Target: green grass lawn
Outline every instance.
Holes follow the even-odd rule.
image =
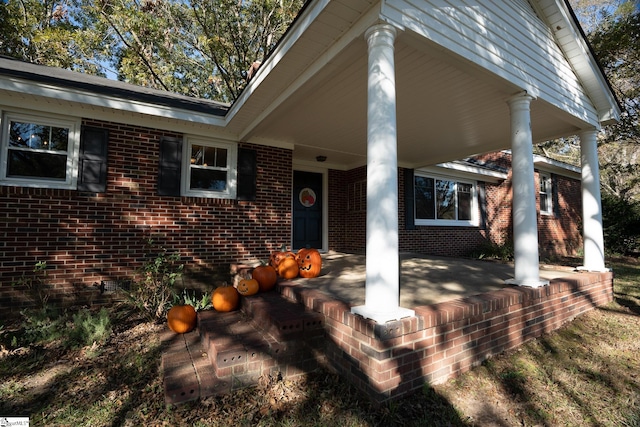
[[[4,325],[0,332],[0,415],[29,415],[32,425],[63,426],[146,426],[161,425],[222,426],[236,425],[261,426],[487,425],[638,426],[640,422],[640,261],[636,258],[607,260],[614,271],[615,302],[587,313],[554,333],[529,342],[517,349],[493,358],[463,376],[387,405],[374,405],[340,378],[327,372],[316,372],[299,381],[267,381],[255,388],[243,390],[227,396],[213,397],[175,407],[164,405],[158,332],[165,326],[147,322],[120,309],[98,312],[84,309],[71,313],[41,313]]]

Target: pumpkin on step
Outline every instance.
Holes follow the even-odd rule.
[[[170,329],[174,332],[180,334],[190,332],[195,328],[197,320],[196,312],[193,306],[189,305],[175,305],[167,312],[167,322]]]
[[[269,264],[275,269],[277,270],[280,263],[285,259],[290,258],[295,259],[295,255],[292,251],[287,251],[285,245],[282,245],[281,249],[277,251],[272,252],[270,258]]]
[[[270,265],[260,265],[252,270],[252,278],[258,281],[259,289],[260,292],[264,292],[269,291],[275,287],[277,280],[277,273],[274,267]]]
[[[259,290],[259,282],[255,279],[243,279],[238,282],[237,290],[240,295],[247,296],[255,295]]]
[[[318,277],[320,274],[322,266],[322,259],[318,250],[313,248],[302,248],[297,252],[296,258],[299,270],[299,275],[304,278],[311,278]]]
[[[299,272],[298,263],[294,258],[285,258],[278,264],[277,271],[278,275],[284,279],[289,280],[297,277]]]
[[[237,309],[239,304],[239,294],[237,290],[232,286],[220,286],[213,291],[212,296],[212,305],[215,310],[222,312],[229,312]]]

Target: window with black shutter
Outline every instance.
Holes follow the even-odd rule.
[[[105,129],[86,126],[82,126],[81,129],[78,182],[77,187],[77,191],[99,192],[106,192],[107,172],[108,146],[108,131]]]
[[[237,199],[241,201],[252,201],[256,200],[257,176],[257,153],[255,150],[243,148],[238,148],[238,178]]]
[[[171,196],[180,196],[181,182],[182,140],[177,138],[163,137],[160,141],[159,170],[158,173],[158,195]]]

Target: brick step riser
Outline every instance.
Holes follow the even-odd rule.
[[[256,384],[257,379],[264,375],[279,375],[290,377],[318,367],[315,348],[322,346],[324,337],[324,315],[306,311],[302,305],[286,299],[275,291],[258,296],[242,298],[241,312],[212,314],[209,319],[201,317],[199,327],[201,341],[217,376],[222,380],[233,380],[233,388]]]

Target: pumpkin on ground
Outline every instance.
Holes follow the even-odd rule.
[[[270,265],[262,265],[255,268],[252,272],[252,278],[258,281],[259,287],[259,292],[265,292],[270,290],[274,288],[276,284],[277,280],[277,274],[275,268]]]
[[[304,278],[311,278],[318,277],[320,274],[322,266],[322,259],[318,250],[313,248],[301,248],[296,255],[299,271],[299,275]]]
[[[239,281],[236,289],[240,295],[247,296],[255,295],[260,289],[259,282],[255,279],[243,279]]]
[[[170,329],[174,332],[180,334],[190,332],[195,328],[197,320],[197,315],[193,306],[189,305],[175,305],[167,312],[167,322]]]
[[[284,279],[288,279],[287,280],[295,278],[298,276],[299,270],[297,261],[293,258],[285,258],[278,264],[277,271],[278,275]]]
[[[237,309],[239,302],[239,294],[236,288],[232,286],[220,286],[213,291],[212,296],[212,305],[215,310],[222,312],[228,312]]]

